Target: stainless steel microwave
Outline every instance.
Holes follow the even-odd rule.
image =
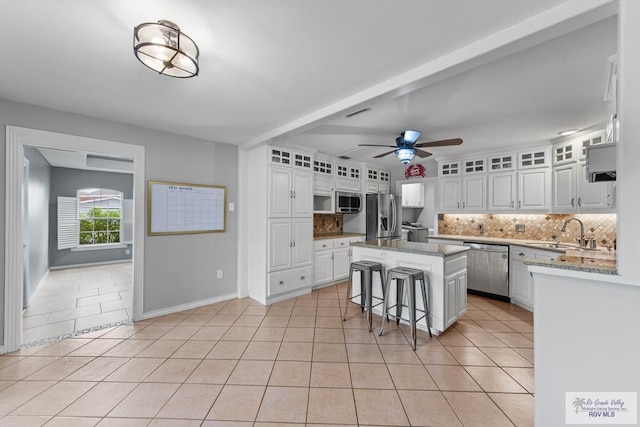
[[[335,211],[337,213],[343,213],[352,214],[359,213],[361,209],[361,204],[362,196],[358,193],[336,192]]]

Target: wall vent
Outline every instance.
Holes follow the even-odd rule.
[[[368,107],[348,114],[345,116],[348,118],[350,118],[363,113],[366,112],[371,111],[371,108]]]

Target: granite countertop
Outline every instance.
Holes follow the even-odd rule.
[[[377,240],[353,243],[352,247],[360,247],[410,253],[422,255],[426,255],[444,257],[457,254],[469,250],[469,248],[462,246],[450,245],[435,243],[429,243],[411,242],[399,240],[379,239],[381,240]]]
[[[338,238],[359,237],[363,237],[366,235],[363,233],[331,233],[333,234],[314,235],[314,240],[331,239]]]
[[[608,274],[617,274],[616,259],[616,252],[607,250],[601,247],[597,250],[579,249],[577,244],[561,243],[558,247],[554,247],[554,242],[550,241],[521,240],[515,239],[495,238],[472,236],[446,235],[429,236],[429,237],[484,243],[505,244],[523,246],[547,251],[558,252],[558,257],[553,260],[546,260],[538,258],[527,258],[524,262],[528,265],[535,265],[563,269]]]

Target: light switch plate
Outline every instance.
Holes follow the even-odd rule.
[[[525,232],[525,225],[523,224],[516,224],[515,227],[515,231],[518,232]]]

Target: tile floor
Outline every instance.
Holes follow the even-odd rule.
[[[298,298],[265,307],[249,299],[239,299],[82,335],[0,356],[0,425],[97,426],[312,426],[316,425],[533,426],[533,361],[532,314],[513,305],[469,295],[467,314],[444,334],[431,339],[420,331],[417,351],[412,351],[406,338],[407,328],[390,323],[382,337],[366,331],[366,322],[357,305],[350,305],[348,321],[342,322],[339,308],[344,305],[345,284],[338,284]],[[375,324],[379,325],[380,317],[374,317]]]
[[[132,262],[125,262],[98,266],[70,268],[50,271],[33,295],[29,307],[23,312],[23,343],[29,343],[48,338],[69,334],[102,325],[126,321],[131,318],[133,288],[132,283]]]

